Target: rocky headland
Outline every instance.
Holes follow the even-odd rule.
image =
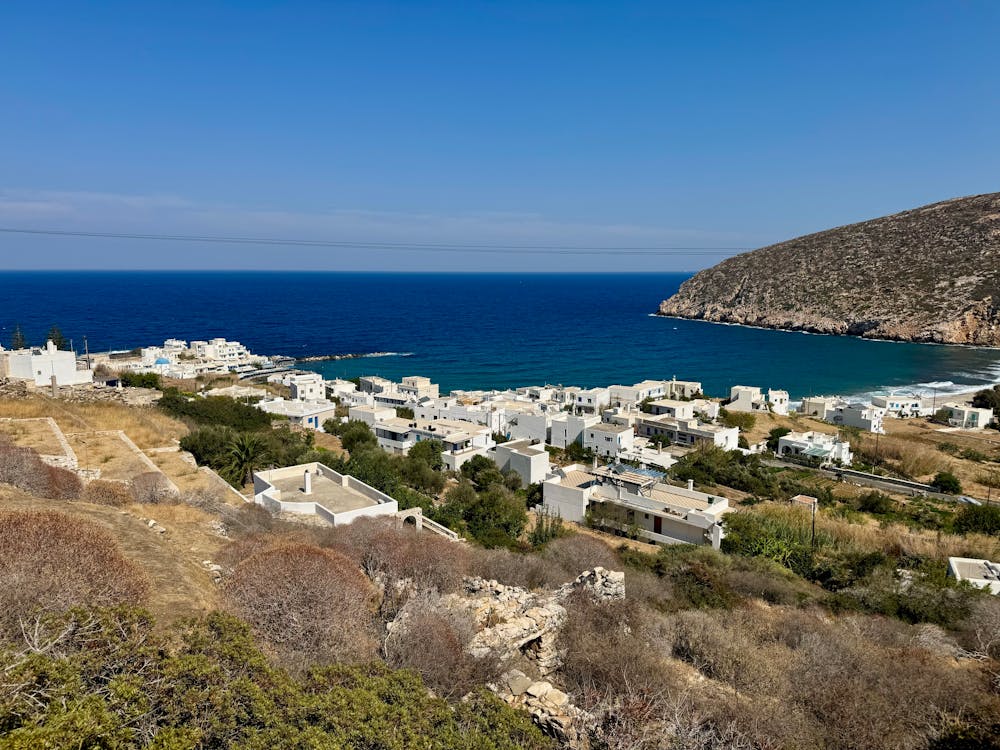
[[[991,346],[1000,346],[1000,192],[950,200],[872,220],[815,233],[738,255],[700,272],[682,284],[677,293],[659,305],[659,315],[781,329],[905,341]]]

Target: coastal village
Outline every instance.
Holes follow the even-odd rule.
[[[878,439],[894,435],[894,425],[919,423],[941,434],[994,443],[994,410],[973,406],[969,399],[893,392],[864,403],[836,396],[810,396],[795,404],[785,390],[734,384],[725,398],[707,398],[700,382],[672,379],[592,387],[544,385],[498,390],[456,390],[446,395],[426,376],[410,376],[396,382],[375,375],[348,380],[325,380],[319,373],[298,369],[293,358],[256,355],[238,342],[221,338],[188,342],[170,337],[162,345],[105,353],[80,353],[58,348],[51,339],[42,347],[0,350],[0,379],[9,386],[59,398],[81,398],[87,393],[116,394],[140,390],[126,386],[132,376],[149,376],[189,387],[188,399],[225,398],[248,404],[295,429],[326,434],[354,421],[366,426],[385,453],[406,456],[417,444],[437,441],[444,471],[457,472],[478,456],[540,491],[539,513],[653,544],[695,544],[720,549],[726,533],[726,516],[737,509],[733,493],[699,491],[693,481],[670,480],[668,471],[690,452],[706,446],[762,458],[774,466],[797,467],[847,483],[910,495],[930,495],[973,505],[992,501],[993,482],[985,481],[978,493],[889,474],[878,467]],[[394,498],[318,462],[301,465],[267,467],[252,474],[253,492],[245,498],[283,517],[337,526],[364,517],[394,516],[456,541],[456,532],[412,509],[401,510]],[[952,561],[952,574],[1000,593],[996,562],[958,558]],[[101,470],[80,468],[65,438],[57,435],[66,453],[43,458],[99,479]],[[875,454],[860,461],[851,445],[874,445]],[[818,499],[800,493],[791,501],[815,509]],[[176,490],[176,482],[165,476],[163,486]],[[150,404],[160,395],[146,388]],[[137,449],[140,460],[150,465],[150,458]]]

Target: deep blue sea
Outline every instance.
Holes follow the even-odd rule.
[[[320,272],[0,272],[0,341],[7,346],[15,323],[37,344],[55,322],[81,351],[85,335],[92,352],[159,344],[166,338],[203,339],[218,336],[239,340],[256,352],[297,356],[385,351],[407,355],[306,364],[329,377],[377,374],[392,378],[413,374],[429,375],[446,390],[556,383],[589,386],[673,377],[701,381],[710,395],[724,395],[734,383],[786,388],[794,398],[816,393],[858,394],[904,386],[948,392],[1000,381],[1000,350],[880,342],[651,317],[659,302],[674,292],[687,274],[546,275],[326,273]]]

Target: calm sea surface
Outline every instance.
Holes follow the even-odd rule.
[[[328,377],[379,374],[394,379],[411,373],[430,376],[446,390],[552,383],[592,386],[668,377],[700,380],[711,395],[723,395],[733,383],[787,388],[794,399],[814,393],[857,394],[904,386],[948,392],[1000,381],[1000,350],[892,343],[774,331],[652,317],[660,301],[674,292],[687,275],[673,274],[572,275],[400,274],[351,274],[295,272],[29,272],[0,273],[0,342],[8,346],[14,325],[19,323],[32,343],[39,343],[53,322],[82,350],[85,335],[92,351],[157,344],[170,337],[203,339],[218,336],[240,340],[256,352],[296,356],[387,351],[407,355],[308,364]]]

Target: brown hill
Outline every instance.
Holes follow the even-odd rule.
[[[661,303],[658,314],[783,329],[911,341],[1000,346],[1000,192],[950,200],[888,216],[800,237],[730,258],[686,281],[675,295]]]

